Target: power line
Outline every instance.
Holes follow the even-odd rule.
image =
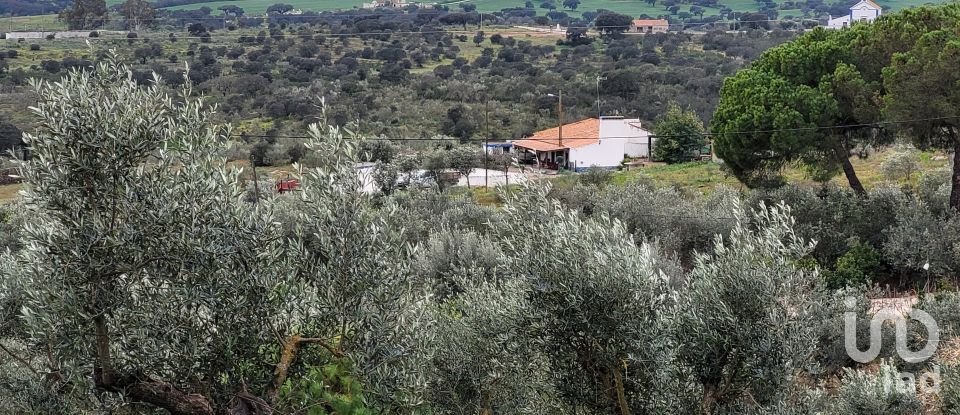
[[[885,125],[907,124],[911,123],[960,119],[960,116],[945,116],[943,117],[932,117],[900,120],[880,121],[873,123],[849,124],[778,129],[734,131],[724,132],[708,132],[679,135],[649,134],[654,138],[672,138],[687,137],[691,135],[700,135],[706,137],[731,134],[740,135],[767,133],[824,130],[851,128],[874,127]],[[489,138],[480,138],[462,139],[454,137],[405,137],[401,138],[371,137],[363,140],[386,141],[454,141],[481,142],[489,140]],[[231,136],[238,138],[294,138],[301,139],[312,138],[308,135],[290,135],[248,134],[238,133]],[[502,140],[522,140],[555,144],[559,139],[547,138],[530,138],[506,139]],[[599,137],[575,137],[564,136],[564,140],[598,140]],[[638,136],[608,136],[603,139],[619,139],[642,138]]]

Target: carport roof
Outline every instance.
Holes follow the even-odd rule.
[[[536,132],[533,136],[511,142],[516,146],[531,149],[537,151],[554,151],[566,149],[582,147],[598,143],[599,139],[600,120],[596,118],[589,118],[580,121],[562,125],[562,141],[560,134],[560,128],[556,127]]]

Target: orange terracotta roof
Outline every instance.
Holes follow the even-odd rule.
[[[876,3],[870,0],[864,0],[862,1],[873,7],[878,9],[882,9],[883,8]]]
[[[515,140],[512,143],[517,146],[538,151],[554,151],[563,149],[576,148],[599,143],[599,138],[600,120],[595,118],[590,118],[569,124],[564,124],[562,130],[563,137],[560,141],[559,136],[560,132],[558,127],[553,128],[537,132],[532,136],[525,139]]]
[[[652,20],[648,19],[636,19],[632,21],[634,26],[669,26],[669,21],[662,19],[656,19]]]

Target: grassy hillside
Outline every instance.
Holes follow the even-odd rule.
[[[744,188],[735,178],[723,171],[718,163],[705,161],[667,165],[656,165],[615,173],[613,177],[613,185],[623,185],[641,179],[650,180],[659,185],[678,187],[687,191],[709,193],[719,186],[727,186],[735,188]],[[852,158],[852,161],[860,179],[868,189],[888,182],[881,172],[880,166],[888,152],[884,151],[865,159]],[[920,154],[920,170],[914,174],[910,182],[899,182],[900,185],[916,185],[921,173],[949,167],[949,161],[941,154],[925,152]],[[478,203],[496,205],[499,201],[494,189],[473,188],[471,194]],[[790,168],[785,171],[785,175],[790,182],[814,186],[818,186],[801,169]],[[10,201],[17,197],[19,185],[0,186],[0,203]],[[282,176],[289,166],[261,168],[261,174],[270,174],[274,177]],[[841,187],[846,187],[847,183],[842,175],[838,175],[830,182]],[[574,175],[558,177],[552,180],[572,183]],[[455,193],[463,190],[453,189]],[[242,166],[246,163],[235,163]]]
[[[708,162],[694,162],[669,165],[658,165],[615,173],[614,184],[623,184],[643,177],[662,185],[675,186],[688,190],[708,193],[718,186],[723,185],[739,188],[740,184],[734,177],[723,171],[718,163]],[[860,179],[867,188],[878,186],[888,181],[881,171],[881,164],[890,151],[881,151],[865,159],[851,158],[852,163]],[[910,182],[901,182],[900,185],[915,185],[920,173],[949,167],[948,158],[942,154],[924,152],[919,155],[920,171],[913,175]],[[817,185],[804,171],[798,168],[789,168],[783,173],[789,182]],[[842,187],[848,186],[846,179],[838,174],[831,182]]]
[[[237,0],[235,1],[220,1],[209,3],[200,3],[174,7],[170,9],[196,9],[202,7],[208,7],[214,10],[223,5],[233,5],[243,8],[247,14],[263,14],[267,7],[276,3],[286,3],[303,10],[321,11],[356,8],[361,6],[364,0]],[[569,14],[577,14],[585,10],[607,9],[630,15],[639,15],[643,14],[654,15],[665,14],[665,7],[659,3],[654,7],[641,0],[583,0],[577,11],[561,10]],[[525,0],[469,0],[482,11],[497,11],[507,7],[523,7]],[[894,10],[926,4],[943,4],[950,0],[877,0],[877,3]],[[756,11],[758,3],[754,0],[724,0],[721,4],[734,10],[740,12]],[[455,0],[442,2],[453,8],[467,1]],[[781,16],[800,14],[798,9],[795,14],[790,11],[782,11]],[[717,15],[717,9],[707,9],[706,15]],[[119,4],[124,0],[107,0],[108,5]],[[546,10],[538,8],[538,14],[545,14]],[[683,5],[681,10],[686,10],[689,5]],[[533,2],[539,7],[540,0]]]
[[[22,31],[27,30],[31,31],[40,29],[49,30],[65,30],[66,26],[64,22],[58,20],[57,15],[39,15],[35,16],[21,16],[0,18],[0,31],[6,32],[13,31]]]

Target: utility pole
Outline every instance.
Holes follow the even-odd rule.
[[[597,103],[598,115],[598,119],[602,117],[601,107],[600,88],[600,84],[602,80],[606,79],[602,77],[602,75],[598,73],[596,78],[597,84]]]
[[[562,87],[559,91],[558,102],[558,145],[562,147],[562,135],[563,117],[562,94]]]
[[[489,167],[488,163],[490,155],[489,142],[490,133],[489,128],[489,98],[486,98],[485,103],[485,128],[484,151],[484,159],[485,181],[485,188],[488,188]]]
[[[547,96],[552,97],[558,97],[558,146],[562,148],[563,147],[562,142],[563,112],[562,99],[562,88],[561,88],[558,95],[551,94],[547,94]]]

